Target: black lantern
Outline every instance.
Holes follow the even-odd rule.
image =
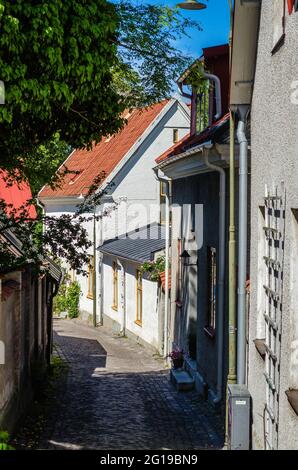
[[[197,266],[198,264],[198,259],[196,263],[192,263],[192,264],[188,261],[190,261],[190,256],[187,250],[184,250],[180,256],[180,257],[183,261],[183,265],[186,267],[193,266]]]

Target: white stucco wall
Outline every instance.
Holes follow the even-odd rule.
[[[252,180],[251,201],[251,301],[249,335],[249,367],[248,384],[253,400],[253,448],[264,448],[263,415],[265,396],[264,362],[256,350],[252,340],[263,336],[263,329],[261,325],[260,312],[263,290],[260,286],[264,285],[260,263],[262,236],[260,212],[259,207],[264,204],[265,183],[272,192],[275,186],[281,187],[281,181],[285,183],[286,196],[285,231],[285,254],[283,296],[280,383],[279,449],[298,449],[298,418],[288,402],[285,391],[291,388],[298,388],[298,363],[297,359],[298,343],[297,286],[297,266],[298,262],[297,249],[298,223],[293,214],[293,209],[298,209],[298,102],[293,103],[293,82],[298,80],[298,13],[293,13],[291,17],[286,12],[286,31],[285,42],[277,52],[272,55],[273,13],[271,0],[263,0],[262,7],[257,63],[251,119],[252,123],[252,159],[251,176]]]
[[[131,333],[153,347],[158,349],[159,345],[158,328],[158,307],[157,303],[158,289],[157,283],[149,280],[144,276],[142,282],[142,324],[141,326],[136,323],[136,271],[140,266],[136,263],[118,260],[105,254],[103,267],[104,285],[105,285],[103,301],[104,307],[104,314],[118,324],[120,330],[123,323],[123,312],[121,306],[121,298],[123,295],[121,273],[121,264],[125,270],[125,331]],[[113,300],[113,271],[112,269],[113,261],[117,262],[118,266],[118,310],[116,311],[112,308]]]

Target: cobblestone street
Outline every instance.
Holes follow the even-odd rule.
[[[54,341],[62,358],[69,363],[69,370],[65,379],[66,385],[62,389],[54,409],[45,426],[41,443],[42,449],[109,449],[113,450],[134,449],[188,449],[219,448],[223,445],[218,431],[221,423],[207,403],[200,400],[195,392],[177,392],[169,380],[169,371],[164,369],[163,360],[155,358],[142,347],[128,339],[114,336],[102,327],[96,330],[81,324],[65,320],[56,320],[54,325],[55,333]]]

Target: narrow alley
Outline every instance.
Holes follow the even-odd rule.
[[[80,450],[84,449],[111,450],[137,449],[156,450],[222,448],[222,441],[220,421],[208,404],[200,399],[196,392],[177,392],[169,380],[169,370],[165,369],[161,358],[155,358],[142,347],[128,339],[113,335],[102,327],[96,330],[72,321],[58,319],[54,325],[54,341],[59,354],[69,365],[66,382],[45,424],[40,449]]]

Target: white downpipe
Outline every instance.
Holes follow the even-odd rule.
[[[247,268],[247,216],[248,204],[247,206],[248,196],[248,143],[245,131],[245,123],[249,108],[246,104],[238,107],[239,122],[238,125],[237,136],[240,148],[239,159],[239,231],[238,254],[238,306],[237,329],[237,383],[243,385],[246,383],[246,290]]]
[[[104,306],[103,301],[103,285],[104,287],[103,278],[103,255],[100,251],[99,254],[98,258],[99,278],[99,325],[103,325],[103,310]],[[99,245],[100,247],[103,243],[103,227],[102,229],[103,221],[102,214],[100,211],[99,216]]]
[[[164,357],[167,357],[168,353],[169,341],[169,331],[168,327],[169,323],[169,259],[170,237],[170,208],[169,185],[169,181],[166,181],[166,187],[167,185],[166,194],[166,217],[165,250],[165,300],[164,323]]]
[[[121,289],[120,296],[120,332],[124,337],[126,333],[126,284],[125,267],[124,263],[119,260],[118,259],[118,263],[120,267],[120,285]]]
[[[222,400],[223,380],[223,362],[224,324],[224,302],[225,294],[224,290],[226,250],[225,235],[226,204],[226,175],[224,169],[215,165],[210,163],[208,159],[208,149],[204,151],[204,157],[206,166],[211,169],[218,172],[220,175],[219,208],[219,259],[218,282],[218,318],[216,331],[217,351],[217,391],[216,396],[213,401],[218,404]]]

